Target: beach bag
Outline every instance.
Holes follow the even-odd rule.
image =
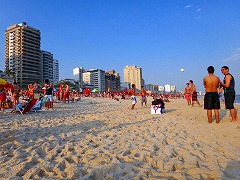
[[[151,114],[162,114],[162,111],[161,104],[157,104],[159,105],[151,105]]]

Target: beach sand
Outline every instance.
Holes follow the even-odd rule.
[[[106,98],[83,98],[80,102],[67,104],[55,103],[55,110],[43,111],[21,115],[21,114],[0,113],[0,179],[119,179],[236,179],[240,179],[240,121],[234,123],[230,122],[231,118],[228,111],[224,109],[225,105],[221,104],[220,117],[220,123],[216,125],[215,120],[211,125],[207,121],[206,111],[202,107],[189,107],[184,99],[174,99],[166,104],[166,113],[159,115],[150,115],[150,106],[141,107],[139,98],[135,109],[130,111],[131,101],[127,100],[114,101]],[[148,98],[149,105],[153,99]]]

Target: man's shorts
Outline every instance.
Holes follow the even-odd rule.
[[[146,97],[142,97],[141,102],[143,103],[147,103],[147,98]]]
[[[213,109],[220,109],[220,102],[219,97],[217,92],[207,92],[204,97],[204,109],[212,110]]]
[[[224,93],[225,101],[225,105],[226,109],[234,109],[234,105],[235,95],[235,91],[233,90],[228,90],[228,91]]]
[[[52,102],[53,100],[53,96],[51,95],[45,95],[46,99],[46,102]]]
[[[132,98],[132,104],[136,104],[137,102],[136,97],[135,96],[131,96]]]

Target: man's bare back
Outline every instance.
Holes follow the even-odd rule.
[[[218,92],[218,90],[220,83],[220,78],[212,74],[207,75],[209,76],[204,77],[203,82],[204,80],[204,86],[206,90],[206,92]]]

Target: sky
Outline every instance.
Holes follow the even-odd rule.
[[[41,49],[53,53],[55,59],[58,59],[60,64],[60,79],[69,78],[73,78],[73,69],[80,66],[87,70],[97,68],[106,71],[113,69],[120,74],[122,82],[123,80],[123,70],[126,65],[134,65],[142,68],[142,74],[146,84],[152,84],[163,85],[168,84],[177,86],[177,90],[183,90],[186,84],[190,79],[194,81],[198,91],[204,91],[203,82],[203,77],[207,76],[207,67],[211,65],[215,67],[215,75],[223,79],[220,69],[223,65],[227,65],[235,78],[237,94],[240,94],[239,72],[240,66],[240,0],[234,0],[124,0],[30,0],[0,0],[0,70],[4,70],[5,36],[5,31],[9,26],[23,22],[27,22],[28,25],[41,31]],[[183,68],[184,72],[179,71]]]

